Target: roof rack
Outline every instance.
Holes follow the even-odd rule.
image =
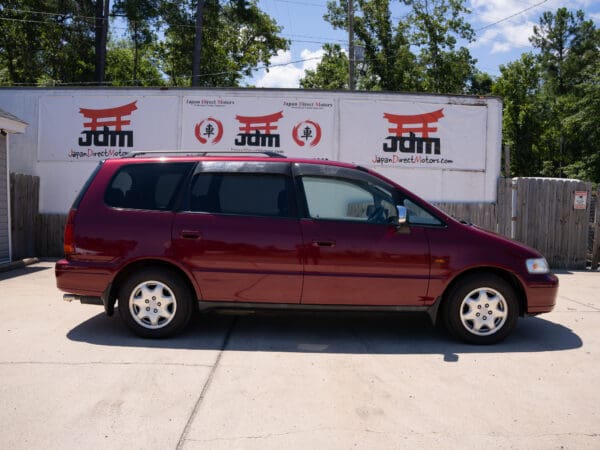
[[[149,154],[153,155],[162,154],[175,154],[186,155],[197,154],[201,156],[206,156],[210,154],[256,154],[263,154],[269,157],[274,158],[286,158],[286,156],[282,154],[270,151],[195,151],[158,150],[152,151],[135,151],[127,154],[125,157],[135,157]]]

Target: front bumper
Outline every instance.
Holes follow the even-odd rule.
[[[527,305],[526,315],[535,315],[552,311],[556,303],[556,299],[558,294],[559,282],[558,278],[553,274],[547,274],[536,278],[528,283],[526,287]]]

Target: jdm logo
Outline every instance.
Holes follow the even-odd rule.
[[[322,134],[321,128],[319,124],[313,121],[309,120],[304,121],[299,123],[293,128],[292,135],[294,141],[298,146],[303,147],[307,143],[309,143],[311,147],[317,146],[321,140]]]
[[[242,146],[280,148],[280,134],[271,132],[279,130],[277,123],[283,116],[283,110],[279,112],[262,116],[244,116],[236,115],[235,118],[240,123],[239,132],[234,142],[235,146]]]
[[[438,122],[438,120],[444,117],[443,108],[429,113],[417,115],[399,115],[387,113],[383,115],[393,127],[388,128],[388,132],[394,134],[385,138],[391,142],[384,142],[383,147],[383,152],[395,152],[424,154],[434,154],[439,155],[441,152],[441,143],[440,138],[430,137],[430,133],[435,133],[438,129],[431,125]]]
[[[84,131],[78,141],[79,146],[114,147],[133,147],[133,130],[123,130],[123,127],[131,124],[131,120],[124,120],[136,110],[137,110],[136,101],[131,103],[117,107],[102,109],[98,109],[80,108],[78,112],[86,118],[91,120],[83,123]]]
[[[202,144],[206,144],[210,138],[211,140],[211,144],[215,144],[219,142],[222,138],[223,134],[223,127],[222,122],[218,120],[211,117],[209,117],[196,124],[194,131],[195,137]]]

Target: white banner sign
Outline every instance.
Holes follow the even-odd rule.
[[[341,118],[341,152],[344,160],[371,167],[412,168],[430,168],[460,170],[485,170],[486,152],[486,134],[487,108],[483,106],[465,106],[459,105],[384,101],[340,100]]]
[[[281,96],[277,98],[264,97],[204,96],[185,96],[183,100],[182,131],[182,149],[187,150],[256,151],[270,151],[294,157],[333,159],[335,154],[335,108],[334,101],[330,99],[324,100]]]
[[[123,156],[135,150],[177,149],[178,119],[178,97],[172,96],[79,96],[44,96],[40,98],[40,112],[38,150],[38,160],[43,161],[81,161],[100,160],[112,157]]]

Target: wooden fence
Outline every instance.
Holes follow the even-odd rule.
[[[436,203],[440,208],[457,218],[466,220],[481,227],[515,239],[535,248],[545,255],[553,268],[584,269],[589,260],[595,269],[600,259],[600,207],[593,208],[591,184],[572,180],[531,178],[500,179],[498,183],[497,203]],[[48,256],[57,257],[62,255],[62,244],[66,215],[60,214],[38,214],[39,190],[39,177],[11,173],[11,201],[13,254],[15,259],[33,256]],[[575,191],[587,191],[587,209],[578,210],[574,208]]]
[[[12,251],[13,259],[19,259],[36,256],[36,225],[38,213],[39,191],[39,177],[28,175],[10,173],[10,187],[11,215],[12,221],[11,225],[12,247]]]
[[[57,257],[62,255],[62,245],[66,215],[58,214],[40,214],[38,209],[39,199],[39,188],[40,182],[39,177],[28,175],[10,173],[11,193],[11,215],[12,219],[11,228],[13,260],[36,256],[44,256]]]
[[[598,246],[600,242],[600,234],[597,213],[590,219],[591,202],[592,196],[591,183],[574,180],[539,178],[517,178],[513,179],[499,179],[497,203],[438,203],[437,206],[457,218],[466,220],[481,227],[515,239],[537,249],[546,257],[553,268],[585,269],[588,261],[592,260],[592,267],[596,268],[598,263]],[[574,209],[575,193],[578,191],[587,193],[587,204],[585,209]],[[590,235],[588,231],[590,227],[594,229],[593,240],[590,246]],[[593,249],[596,249],[595,258]],[[591,246],[592,252],[588,251]]]

